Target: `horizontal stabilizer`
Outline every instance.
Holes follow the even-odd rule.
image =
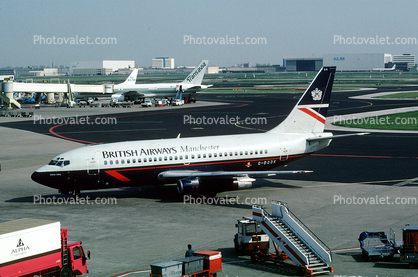
[[[331,136],[317,137],[307,138],[306,141],[310,142],[317,141],[326,140],[330,139],[346,137],[355,136],[360,136],[369,134],[371,133],[353,133],[351,134],[347,134]]]

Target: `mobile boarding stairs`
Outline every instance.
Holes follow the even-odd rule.
[[[272,212],[270,215],[262,206],[253,206],[252,211],[252,215],[253,219],[260,223],[261,228],[270,238],[274,243],[284,251],[295,264],[304,268],[306,272],[311,275],[322,274],[333,272],[333,268],[329,266],[331,259],[331,251],[322,241],[291,212],[283,202],[272,203]]]

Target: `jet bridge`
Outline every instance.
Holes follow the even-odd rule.
[[[65,83],[61,84],[43,83],[24,83],[14,82],[9,80],[4,82],[0,83],[0,99],[4,101],[10,108],[14,107],[19,109],[21,106],[13,97],[14,92],[31,93],[36,92],[43,93],[47,94],[47,98],[49,103],[54,102],[54,95],[55,93],[68,95],[66,97],[72,101],[72,94],[77,93],[81,95],[89,95],[91,94],[99,96],[111,95],[113,92],[113,84],[103,84],[97,85],[85,84],[87,85],[79,84],[71,84],[69,85]]]
[[[322,274],[333,272],[333,268],[328,265],[331,261],[331,251],[320,239],[291,212],[284,203],[279,201],[276,203],[272,203],[272,212],[270,215],[262,206],[253,206],[252,211],[252,215],[253,219],[259,222],[262,230],[267,234],[274,243],[283,250],[296,265],[304,267],[306,272],[311,275]]]

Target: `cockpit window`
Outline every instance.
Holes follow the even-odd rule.
[[[70,164],[70,161],[69,160],[65,160],[62,158],[56,158],[58,159],[54,159],[49,162],[48,165],[53,165],[63,167],[61,166],[66,166]]]

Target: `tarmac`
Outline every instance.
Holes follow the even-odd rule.
[[[98,136],[79,126],[72,126],[59,134],[74,140],[64,139],[50,133],[50,126],[36,125],[31,118],[0,118],[0,165],[0,204],[1,222],[24,218],[56,220],[69,230],[69,240],[81,240],[85,249],[91,251],[91,258],[88,262],[89,272],[86,276],[149,276],[150,265],[183,257],[189,243],[193,245],[194,250],[220,250],[223,255],[223,270],[217,276],[299,276],[299,270],[288,261],[280,265],[269,263],[252,264],[247,256],[239,256],[234,252],[233,241],[236,219],[250,215],[252,204],[259,204],[271,212],[271,201],[280,200],[288,203],[290,210],[333,250],[332,255],[334,272],[327,276],[418,276],[418,272],[404,263],[399,263],[396,254],[394,260],[365,261],[362,257],[358,241],[359,234],[364,231],[384,231],[389,233],[390,227],[396,231],[396,240],[401,240],[401,231],[405,224],[417,224],[417,162],[416,137],[413,133],[395,138],[379,133],[369,138],[343,139],[334,141],[327,150],[292,163],[287,168],[313,169],[314,173],[295,177],[258,179],[251,189],[219,193],[216,198],[187,199],[177,194],[175,186],[130,188],[83,192],[81,200],[77,203],[49,188],[37,184],[30,179],[31,173],[60,153],[79,147],[90,141],[116,140],[118,134]],[[260,114],[258,101],[269,102],[265,98],[246,95],[229,98],[225,101],[217,95],[205,94],[195,105],[179,107],[114,109],[110,108],[42,108],[36,113],[45,117],[60,116],[115,115],[122,120],[122,116],[139,119],[141,114],[147,114],[152,121],[175,122],[175,118],[191,111],[200,114],[225,114],[225,108],[231,113]],[[185,135],[223,132],[216,126],[193,127],[174,124],[162,128],[158,122],[154,128],[161,128],[153,136],[174,133],[183,127]],[[295,101],[294,96],[285,94],[267,96],[279,98],[278,103],[288,106],[289,102]],[[398,139],[402,141],[400,149],[391,149],[390,142]],[[250,130],[229,126],[225,131],[246,132]],[[132,125],[118,124],[122,132]],[[367,157],[374,151],[376,156],[392,156],[387,158]],[[353,150],[355,157],[342,157]],[[266,103],[267,115],[274,114]],[[139,127],[135,134],[146,134]],[[288,108],[283,108],[282,114],[286,115]],[[141,126],[149,126],[144,123],[137,123]]]

